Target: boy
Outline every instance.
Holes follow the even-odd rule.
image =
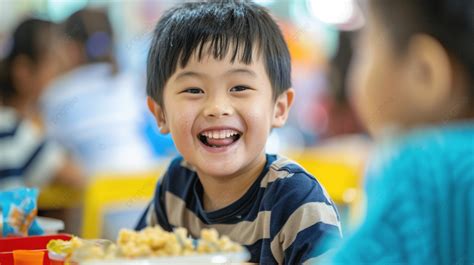
[[[195,238],[203,228],[213,228],[247,247],[251,255],[250,262],[265,264],[300,264],[324,252],[312,252],[313,248],[323,236],[341,237],[340,224],[335,206],[319,183],[301,167],[285,158],[264,153],[264,149],[267,138],[272,128],[284,126],[294,95],[294,90],[290,88],[290,59],[288,50],[278,27],[264,8],[252,3],[236,1],[214,1],[210,2],[186,3],[167,12],[157,24],[148,59],[148,79],[147,83],[148,105],[157,120],[161,133],[171,133],[177,148],[183,157],[174,160],[157,186],[155,197],[138,224],[137,229],[157,224],[168,230],[178,227],[186,227]]]

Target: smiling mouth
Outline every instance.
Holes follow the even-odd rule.
[[[221,130],[210,130],[204,131],[198,134],[198,139],[205,145],[209,147],[215,148],[219,148],[224,147],[231,145],[240,139],[242,133],[236,130],[232,129],[223,129]]]

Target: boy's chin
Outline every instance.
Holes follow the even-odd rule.
[[[217,164],[209,163],[209,162],[205,164],[207,165],[202,165],[201,167],[197,167],[198,173],[201,176],[205,176],[215,178],[222,178],[222,179],[231,177],[237,175],[235,174],[239,171],[239,167],[231,165],[224,165],[216,163]]]

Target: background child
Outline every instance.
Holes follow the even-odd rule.
[[[138,93],[137,82],[129,75],[119,71],[114,53],[115,37],[108,15],[105,10],[85,8],[75,12],[62,23],[62,27],[60,46],[66,54],[65,67],[64,72],[52,82],[41,98],[41,108],[47,133],[71,152],[81,165],[88,177],[103,172],[134,172],[148,170],[155,165],[155,158],[144,134],[146,107],[142,106],[146,95]]]
[[[381,143],[367,174],[367,217],[361,226],[336,255],[332,261],[336,264],[472,264],[474,260],[474,142],[474,89],[473,85],[474,69],[474,2],[470,0],[399,0],[370,0],[369,5],[368,24],[361,37],[355,62],[352,66],[354,86],[353,94],[355,103],[360,115],[370,131]]]
[[[265,154],[265,144],[271,129],[283,126],[286,121],[294,96],[290,78],[291,67],[288,50],[278,27],[264,8],[250,2],[232,1],[211,1],[184,4],[167,12],[157,24],[148,59],[148,77],[147,87],[149,108],[156,117],[162,133],[170,133],[182,157],[174,160],[157,186],[155,197],[138,224],[137,229],[157,224],[168,230],[178,227],[186,227],[195,238],[203,228],[214,228],[247,247],[251,254],[251,262],[266,264],[299,264],[326,251],[312,252],[313,248],[323,236],[340,237],[340,223],[333,203],[318,182],[302,168],[286,158]]]
[[[16,29],[13,34],[10,51],[0,64],[0,147],[1,151],[0,158],[0,190],[26,185],[33,186],[42,186],[55,181],[60,181],[76,187],[81,186],[83,182],[80,171],[73,161],[69,159],[59,146],[44,137],[37,122],[34,122],[37,117],[37,102],[39,97],[48,83],[56,74],[59,70],[60,66],[53,53],[54,49],[55,27],[53,23],[38,19],[25,19]]]

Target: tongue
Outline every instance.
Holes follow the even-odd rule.
[[[221,139],[215,139],[207,138],[207,143],[212,146],[222,147],[225,146],[232,144],[234,141],[235,140],[231,137],[227,138]]]

